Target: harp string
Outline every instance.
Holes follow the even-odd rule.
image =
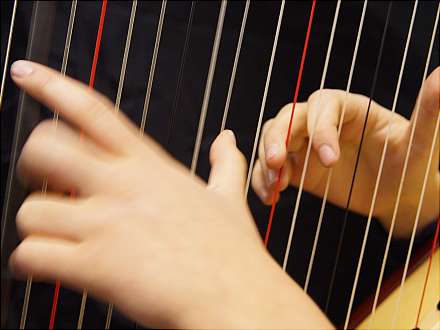
[[[137,0],[133,0],[131,10],[130,17],[127,34],[127,37],[125,45],[119,80],[117,94],[116,98],[114,111],[117,112],[119,111],[122,94],[125,78],[126,73],[126,69],[130,48],[130,46],[134,24],[136,13],[137,4]],[[113,303],[109,303],[108,306],[106,318],[105,329],[109,329],[112,318],[113,310],[114,306]]]
[[[262,121],[270,82],[273,66],[275,56],[278,42],[280,29],[283,17],[285,4],[285,0],[282,0],[281,2],[276,31],[269,65],[265,85],[259,116],[257,127],[254,140],[252,153],[247,175],[245,190],[245,196],[249,195],[248,194],[253,166],[254,166],[256,150],[261,128]],[[313,0],[314,4],[316,0]]]
[[[407,168],[409,160],[411,148],[415,133],[416,124],[418,120],[419,113],[421,102],[421,98],[418,98],[415,106],[414,121],[412,125],[409,140],[402,171],[395,204],[394,207],[386,245],[383,258],[379,277],[376,289],[371,315],[369,328],[372,328],[374,324],[376,308],[377,306],[385,269],[393,232],[394,230],[397,214],[404,182],[406,177]],[[434,24],[429,48],[427,56],[421,85],[419,90],[421,90],[423,83],[426,79],[429,67],[429,64],[433,48],[439,18],[440,8],[440,4],[439,4]]]
[[[73,0],[71,6],[69,20],[64,49],[62,62],[61,69],[61,74],[64,76],[66,72],[72,35],[75,18],[77,0]],[[26,325],[31,290],[33,279],[31,274],[27,278],[26,283],[24,299],[21,315],[20,322],[20,329],[24,329]],[[47,190],[48,183],[48,179],[46,176],[43,181],[42,188],[41,190],[42,194],[46,194]],[[52,120],[55,124],[55,130],[58,120],[58,112],[55,111]]]
[[[167,0],[163,0],[162,2],[159,20],[156,35],[154,48],[151,62],[148,81],[147,86],[146,94],[143,108],[142,117],[140,128],[140,135],[143,136],[145,130],[145,126],[149,107],[150,100],[156,65],[158,52],[160,44],[162,30],[165,14],[167,4]]]
[[[241,47],[247,20],[248,13],[250,2],[250,0],[246,0],[246,2],[242,20],[239,37],[236,50],[233,67],[229,84],[228,90],[227,97],[224,110],[220,132],[222,132],[225,128],[227,118],[229,110],[230,102],[234,85],[237,67],[240,55]]]
[[[422,291],[415,324],[415,329],[418,329],[420,318],[427,286],[429,277],[431,272],[432,265],[432,261],[435,251],[438,239],[440,226],[440,215],[437,220],[437,223],[435,232],[433,240],[430,254],[428,267],[424,281],[423,287]]]
[[[180,98],[182,87],[183,78],[189,44],[194,16],[196,1],[191,1],[191,6],[187,24],[185,36],[185,39],[180,62],[177,81],[175,94],[174,98],[171,112],[168,125],[168,130],[166,142],[167,150],[170,147],[172,138],[172,132],[174,131],[175,123],[175,119],[177,112],[177,108]]]
[[[98,61],[100,48],[106,13],[107,4],[107,0],[103,0],[102,3],[100,17],[97,34],[94,53],[92,65],[90,74],[89,85],[90,88],[93,88],[94,84],[97,64]],[[80,308],[77,326],[77,329],[81,329],[82,327],[85,309],[86,304],[88,295],[88,290],[84,289],[83,291]]]
[[[399,288],[398,294],[396,302],[392,324],[392,328],[396,328],[395,327],[397,320],[397,316],[400,308],[401,298],[403,290],[403,286],[405,282],[408,270],[411,255],[415,237],[415,235],[419,220],[426,188],[427,183],[429,176],[429,172],[431,165],[437,139],[438,132],[439,128],[440,116],[438,113],[437,118],[435,129],[433,136],[433,140],[431,146],[426,170],[424,176],[422,188],[419,200],[413,228],[404,268],[404,270]]]
[[[354,185],[364,139],[366,127],[368,120],[372,99],[374,95],[381,61],[383,53],[384,46],[389,24],[392,5],[393,1],[389,1],[385,22],[382,34],[381,42],[372,83],[367,110],[361,134],[361,138],[357,152],[357,154],[349,191],[347,202],[345,207],[343,223],[341,231],[339,235],[335,262],[332,271],[329,288],[329,291],[327,295],[325,307],[325,312],[327,312],[333,291],[336,274],[339,262],[340,255],[342,248],[343,239],[349,214],[349,209]]]
[[[224,18],[226,10],[227,4],[227,0],[222,0],[219,14],[218,19],[214,43],[213,46],[208,74],[203,100],[202,107],[200,115],[196,139],[194,148],[190,170],[191,175],[194,176],[196,172],[197,164],[202,140],[204,128],[210,97],[213,78],[215,71],[218,52],[223,28]]]
[[[388,146],[389,138],[393,124],[392,116],[394,115],[399,97],[400,88],[407,57],[409,46],[411,40],[413,27],[418,5],[418,0],[416,0],[414,4],[410,23],[407,35],[405,47],[401,65],[397,85],[395,92],[391,113],[389,116],[387,124],[387,130],[381,156],[380,163],[374,189],[366,227],[364,233],[361,249],[357,266],[354,282],[352,288],[349,304],[344,325],[344,329],[347,329],[349,322],[353,304],[358,282],[366,245],[368,239],[369,231],[375,206],[379,186],[381,178]]]
[[[359,44],[363,29],[364,21],[368,0],[365,0],[363,6],[361,17],[358,29],[354,51],[352,60],[346,89],[344,99],[341,115],[338,125],[338,130],[337,135],[339,140],[345,116],[346,109],[349,93],[351,86],[352,78],[357,57],[358,49]],[[322,201],[320,213],[311,254],[308,267],[306,278],[304,286],[304,291],[307,292],[311,274],[313,268],[314,260],[322,222],[330,184],[332,178],[333,168],[328,171],[324,195]]]
[[[287,148],[289,141],[290,134],[292,129],[293,120],[293,116],[295,112],[296,103],[298,99],[299,89],[301,85],[301,80],[304,67],[304,63],[306,58],[308,46],[309,44],[310,32],[312,28],[313,17],[315,12],[316,1],[312,1],[312,7],[310,8],[309,21],[307,28],[306,37],[305,36],[303,51],[301,57],[301,62],[299,67],[298,76],[296,82],[295,93],[293,99],[292,106],[292,110],[290,113],[289,126],[287,130],[287,134],[285,143]],[[264,244],[266,247],[269,241],[270,231],[272,227],[273,218],[275,214],[276,202],[277,196],[280,189],[281,180],[282,168],[278,172],[277,180],[275,188],[275,192],[272,198],[272,205],[270,210],[268,222],[266,232],[264,239]]]
[[[11,18],[10,26],[7,44],[5,58],[4,67],[3,71],[2,76],[0,91],[0,112],[2,107],[2,106],[5,83],[8,64],[13,33],[14,29],[16,13],[17,5],[17,1],[19,0],[14,0],[13,8]]]
[[[310,134],[307,149],[303,168],[300,180],[293,216],[292,217],[288,240],[283,262],[283,270],[286,270],[290,252],[293,236],[295,226],[298,212],[303,189],[304,182],[311,150],[312,143],[318,119],[317,115],[312,126],[312,130]],[[338,20],[339,13],[341,1],[338,0],[336,7],[333,21],[332,26],[331,33],[328,44],[325,62],[321,79],[319,92],[318,99],[318,107],[319,109],[322,99],[322,91],[324,87],[325,82],[330,58],[333,44],[334,37]]]

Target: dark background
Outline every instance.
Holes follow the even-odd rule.
[[[279,10],[280,2],[251,2],[227,125],[236,133],[239,146],[249,160],[253,143]],[[169,151],[182,162],[190,166],[220,2],[197,2],[177,113]],[[166,142],[170,115],[174,98],[190,3],[169,1],[167,8],[146,127],[146,131],[162,144]],[[265,119],[272,118],[284,104],[292,101],[311,2],[287,2],[265,112]],[[139,2],[122,98],[121,107],[136,123],[140,122],[161,2]],[[232,1],[228,4],[198,166],[198,174],[206,179],[209,172],[208,153],[210,145],[219,131],[245,2]],[[96,76],[95,88],[115,100],[131,7],[129,1],[109,1]],[[397,112],[409,117],[420,85],[438,2],[423,1],[419,5],[402,83]],[[413,3],[408,1],[394,2],[374,99],[381,104],[391,108],[406,39]],[[366,222],[366,218],[350,213],[328,317],[336,324],[342,323],[345,316]],[[345,90],[363,3],[359,1],[346,1],[342,4],[325,86]],[[88,83],[101,5],[99,1],[78,2],[67,74]],[[388,3],[384,1],[371,1],[368,5],[351,91],[369,95]],[[322,308],[325,303],[344,211],[328,203],[321,231],[309,293]],[[319,87],[336,3],[318,0],[299,98],[302,102]],[[302,199],[288,266],[289,273],[300,285],[304,283],[321,203],[319,199],[305,193]],[[387,234],[375,221],[371,229],[356,297],[356,306],[375,290]],[[3,201],[18,95],[8,76],[1,116],[1,195]],[[294,188],[283,194],[277,209],[268,249],[281,264],[284,254],[296,193]],[[51,285],[33,284],[27,328],[44,328],[48,326],[53,290]],[[9,64],[25,56],[32,2],[19,2]],[[59,2],[49,65],[60,70],[71,2]],[[76,328],[81,296],[63,288],[60,297],[55,328]],[[87,303],[84,328],[104,327],[106,306],[91,299]],[[1,1],[1,41],[2,71],[13,1]],[[17,328],[23,299],[24,285],[14,285],[8,325]],[[249,203],[261,233],[265,232],[269,208],[261,204],[250,190]],[[401,264],[407,245],[405,241],[394,242],[387,268],[388,274]],[[134,324],[115,314],[112,324],[114,328],[130,327]],[[429,72],[439,64],[438,38],[437,34]],[[51,117],[47,110],[42,116]]]

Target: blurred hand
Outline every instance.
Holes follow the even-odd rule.
[[[254,166],[252,184],[254,189],[264,203],[271,204],[277,180],[279,168],[283,167],[280,185],[282,191],[290,185],[299,186],[309,137],[316,122],[316,127],[312,143],[313,149],[311,153],[304,185],[305,190],[320,197],[324,194],[329,167],[333,168],[333,175],[328,195],[328,200],[340,207],[345,207],[347,200],[362,130],[368,106],[368,97],[356,94],[348,95],[340,139],[337,134],[338,126],[343,109],[346,92],[338,90],[325,90],[313,93],[305,103],[297,103],[293,120],[293,125],[287,149],[285,145],[291,110],[291,104],[285,106],[276,117],[265,123],[259,148],[259,159]],[[373,215],[381,220],[385,227],[389,227],[393,212],[414,118],[415,110],[410,121],[372,101],[369,115],[358,169],[350,207],[352,211],[368,216],[389,121],[392,125],[382,176]],[[405,236],[411,233],[433,138],[435,126],[439,115],[440,85],[440,68],[436,68],[424,83],[419,95],[421,104],[401,199],[397,215],[395,232],[397,236]],[[437,217],[439,213],[439,152],[437,139],[435,153],[432,161],[418,228],[422,227]]]
[[[312,301],[280,268],[265,250],[243,197],[245,161],[235,144],[232,131],[224,131],[212,145],[210,156],[212,170],[208,185],[198,179],[191,178],[187,170],[176,162],[148,137],[140,137],[137,129],[123,114],[113,112],[114,106],[100,94],[73,80],[35,63],[18,61],[11,70],[14,81],[36,99],[59,112],[70,124],[45,122],[35,129],[24,147],[19,163],[19,174],[25,182],[37,190],[48,177],[48,194],[34,193],[23,204],[17,216],[18,231],[23,240],[10,257],[10,266],[17,276],[33,275],[34,279],[42,281],[61,280],[62,284],[78,290],[85,288],[97,298],[112,302],[128,316],[149,327],[182,328],[330,328],[330,324]],[[63,193],[73,190],[77,193],[75,198],[66,197]]]

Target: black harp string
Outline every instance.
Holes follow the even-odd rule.
[[[394,121],[392,117],[395,113],[399,96],[400,89],[410,43],[416,14],[418,6],[418,0],[416,0],[413,7],[412,14],[406,38],[405,48],[400,67],[400,70],[396,87],[390,116],[389,116],[387,124],[387,130],[384,143],[382,150],[381,157],[376,179],[366,227],[364,233],[361,249],[358,260],[354,282],[352,288],[349,304],[344,325],[344,329],[348,329],[352,309],[357,287],[359,277],[363,261],[364,254],[368,237],[377,195],[382,176],[382,172],[386,155],[392,126]]]
[[[12,40],[13,33],[14,29],[16,13],[17,5],[17,1],[19,0],[14,0],[13,8],[12,12],[11,17],[10,27],[8,37],[6,50],[4,66],[2,76],[0,91],[0,112],[2,107],[3,101],[3,97],[5,84],[7,71]]]
[[[402,191],[404,182],[406,177],[407,169],[412,145],[415,133],[416,124],[418,120],[419,112],[421,104],[421,98],[418,98],[415,106],[414,121],[412,125],[404,163],[401,174],[401,178],[394,207],[393,214],[388,234],[387,242],[382,260],[382,263],[379,277],[376,289],[373,305],[372,307],[369,327],[373,327],[375,314],[380,292],[389,250],[394,229]],[[419,89],[420,91],[427,76],[430,60],[431,57],[439,19],[440,9],[440,1],[437,7],[437,12],[431,36],[431,39],[426,59],[422,81]]]
[[[187,53],[189,48],[189,44],[194,16],[196,1],[191,1],[191,6],[186,28],[185,38],[179,68],[176,89],[168,124],[168,130],[166,140],[166,149],[170,148],[172,140],[172,133],[175,128],[175,118],[177,114],[177,109],[180,99],[185,66],[187,58]]]
[[[364,122],[361,134],[361,138],[358,149],[353,173],[351,181],[349,193],[346,205],[345,207],[342,228],[339,235],[336,256],[334,265],[332,271],[329,288],[324,309],[327,314],[329,305],[333,291],[335,279],[340,257],[344,235],[349,214],[349,209],[358,167],[363,144],[364,137],[369,115],[372,99],[374,95],[381,61],[390,19],[391,10],[393,2],[389,1],[384,27],[382,33],[381,42],[377,59],[371,88],[369,96],[369,100]]]
[[[137,4],[137,0],[133,0],[131,10],[128,28],[126,41],[124,49],[123,58],[121,67],[119,80],[117,93],[114,110],[115,112],[119,112],[120,108],[120,104],[122,97],[122,93],[124,85],[126,70],[130,48],[134,25],[136,14]],[[109,303],[108,305],[105,325],[105,329],[109,329],[111,322],[113,313],[114,305],[113,303]]]
[[[363,28],[366,9],[368,4],[368,0],[364,0],[361,17],[359,23],[356,39],[349,75],[345,92],[344,101],[342,108],[341,114],[338,125],[338,139],[339,139],[343,125],[349,93],[350,92],[353,74],[357,58],[358,50]],[[329,189],[333,173],[333,168],[330,168],[327,175],[325,190],[322,200],[319,218],[315,233],[314,241],[308,267],[305,283],[303,288],[307,293],[311,275],[313,268],[315,255],[319,238],[324,213]]]

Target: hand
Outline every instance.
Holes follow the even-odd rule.
[[[176,162],[148,137],[140,137],[137,129],[122,113],[115,113],[113,104],[96,92],[73,80],[35,63],[20,61],[13,64],[12,75],[15,82],[35,98],[61,114],[70,124],[47,122],[39,125],[32,133],[23,150],[19,163],[19,172],[24,181],[37,189],[48,177],[48,194],[34,193],[23,204],[17,216],[18,231],[23,240],[10,257],[11,268],[18,275],[32,274],[35,280],[48,281],[61,280],[62,284],[78,290],[85,288],[97,298],[112,302],[128,316],[149,327],[184,328],[257,328],[330,327],[329,322],[299,287],[282,271],[265,250],[243,198],[245,159],[236,147],[233,133],[227,130],[217,138],[211,149],[212,170],[208,186],[200,180],[191,178],[187,170]],[[62,195],[74,189],[76,198]]]
[[[324,193],[329,167],[334,169],[327,200],[345,209],[369,99],[364,96],[350,93],[347,102],[341,135],[339,141],[337,131],[345,99],[345,92],[338,90],[323,90],[321,94],[318,90],[310,96],[307,102],[297,104],[287,150],[285,144],[292,105],[285,106],[276,117],[265,123],[259,148],[259,159],[254,167],[252,184],[254,189],[264,203],[270,204],[275,188],[279,169],[283,167],[280,185],[282,191],[290,185],[298,186],[303,168],[308,139],[316,121],[316,128],[312,143],[313,149],[311,153],[304,185],[305,190],[321,197]],[[414,118],[409,121],[372,101],[350,206],[352,211],[368,215],[370,208],[389,120],[392,124],[387,152],[373,215],[381,220],[386,227],[390,226],[400,180]],[[411,233],[418,203],[439,110],[440,88],[440,68],[436,68],[424,83],[420,93],[421,103],[420,111],[396,220],[395,232],[397,236],[406,236]],[[418,228],[422,227],[437,217],[439,213],[439,152],[438,139],[431,166]]]

